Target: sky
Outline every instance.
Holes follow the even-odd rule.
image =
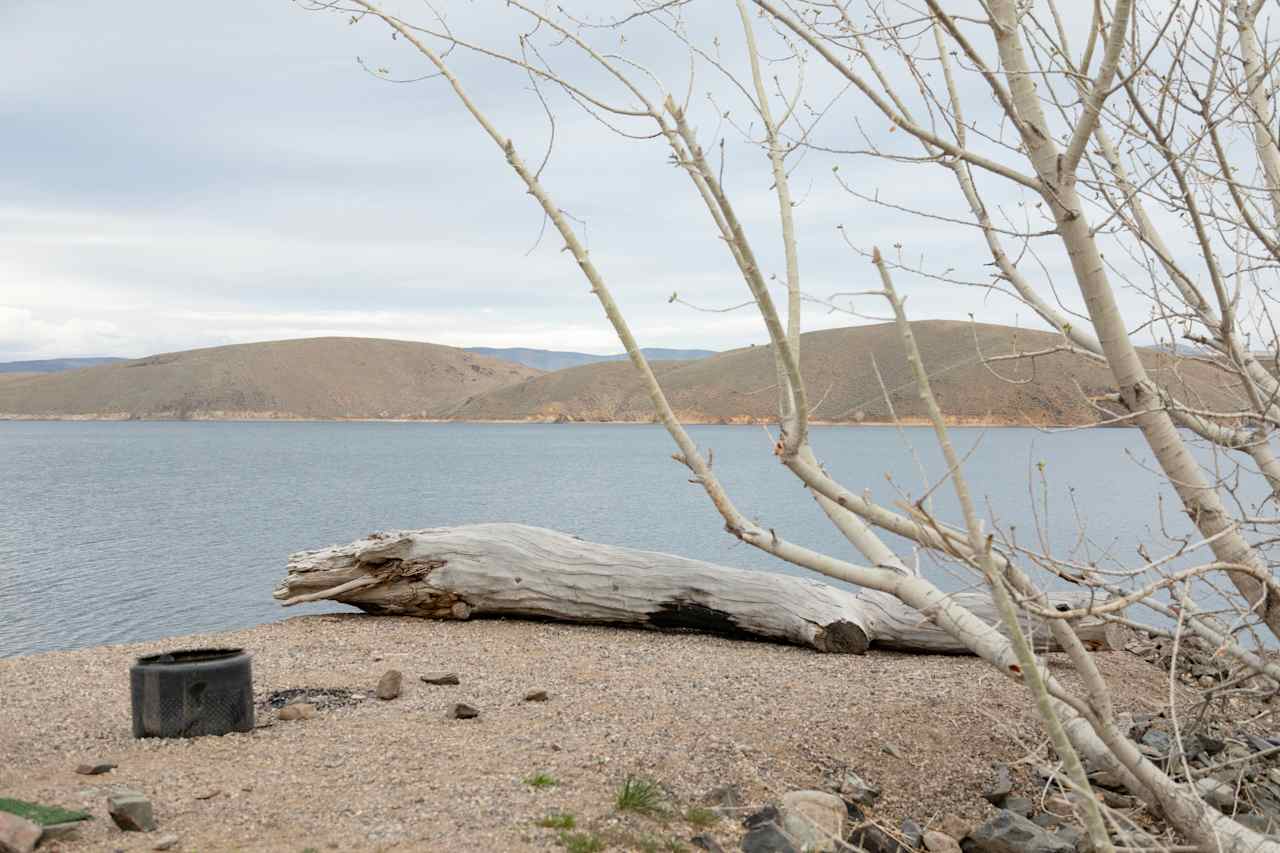
[[[0,92],[6,154],[0,161],[0,360],[101,355],[130,356],[231,343],[328,335],[400,338],[460,346],[523,346],[607,353],[621,348],[581,273],[553,233],[542,234],[542,212],[443,81],[389,82],[426,74],[424,60],[378,21],[304,10],[291,0],[233,0],[195,4],[12,0],[0,5],[0,50],[7,59]],[[744,302],[746,289],[687,177],[671,163],[661,140],[627,140],[554,91],[544,93],[556,118],[554,147],[542,179],[579,227],[642,346],[726,349],[768,340],[753,311],[705,312],[669,300],[673,294],[708,309]],[[845,242],[867,251],[873,243],[933,269],[960,268],[978,280],[988,274],[983,246],[971,229],[915,218],[849,195],[833,175],[861,192],[959,217],[966,212],[943,171],[812,152],[792,164],[804,292],[818,298],[873,286],[872,267]],[[635,55],[670,91],[690,95],[690,117],[719,166],[767,275],[785,273],[767,158],[750,139],[740,93],[708,63],[698,62],[691,85],[689,52],[657,27],[583,31],[603,48]],[[527,79],[494,61],[456,52],[449,59],[480,106],[533,164],[540,161],[549,136],[548,120]],[[907,275],[899,282],[913,319],[966,317],[1042,328],[1023,306],[985,291]],[[690,15],[697,42],[738,72],[745,70],[741,23],[728,4],[693,4]],[[511,51],[521,25],[500,2],[443,3],[454,31]],[[868,137],[890,141],[888,125],[863,102],[845,93],[822,122],[828,140],[855,147]],[[806,330],[871,322],[885,307],[862,299],[856,317],[810,302],[803,317]],[[839,82],[810,67],[805,82],[811,104],[839,94]],[[776,62],[769,67],[788,87],[796,78],[794,63]],[[547,44],[557,68],[575,75],[571,56]],[[1019,192],[1000,190],[1015,217],[1026,212]],[[617,92],[588,68],[579,79],[603,92]],[[428,5],[419,2],[398,7],[429,24]],[[1061,276],[1065,266],[1051,257],[1037,275]],[[1070,282],[1054,282],[1071,302]]]

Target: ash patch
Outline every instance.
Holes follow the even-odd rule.
[[[289,704],[297,702],[313,704],[318,710],[329,710],[337,708],[355,706],[368,697],[363,691],[355,691],[343,688],[291,688],[273,692],[257,700],[257,707],[261,710],[277,710]]]

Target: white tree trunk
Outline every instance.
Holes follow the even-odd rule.
[[[783,641],[835,653],[863,653],[871,643],[883,648],[946,653],[971,653],[967,647],[889,594],[867,591],[857,594],[808,578],[735,569],[683,557],[587,542],[552,530],[515,524],[498,523],[375,534],[357,542],[291,555],[287,576],[273,594],[285,606],[326,599],[350,604],[368,612],[450,619],[489,615],[546,618],[564,621],[694,629],[730,635]],[[1076,623],[1083,640],[1099,648],[1119,648],[1123,632],[1103,619],[1086,619]],[[959,592],[951,598],[993,624],[998,621],[988,595]],[[1083,607],[1088,595],[1065,593],[1050,596],[1055,605]],[[1051,637],[1044,625],[1029,625],[1042,648],[1052,647]]]

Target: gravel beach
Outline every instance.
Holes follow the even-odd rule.
[[[822,788],[827,774],[848,766],[885,791],[870,815],[888,827],[909,816],[923,825],[952,813],[974,823],[993,813],[980,795],[994,761],[1010,762],[1023,792],[1033,797],[1027,766],[1014,764],[1042,739],[1023,689],[974,658],[874,652],[864,656],[821,655],[806,649],[697,635],[506,620],[456,622],[333,614],[298,617],[246,630],[0,660],[0,795],[88,811],[94,816],[74,836],[44,843],[40,850],[149,850],[166,833],[179,837],[173,850],[200,851],[506,851],[563,849],[559,830],[538,825],[549,814],[573,814],[577,832],[595,834],[612,850],[691,850],[690,837],[707,831],[732,850],[743,833],[739,817],[795,788]],[[180,648],[240,646],[252,652],[259,727],[251,733],[183,740],[132,739],[128,669],[135,656]],[[1117,693],[1117,710],[1150,711],[1167,700],[1167,684],[1156,669],[1122,651],[1098,656]],[[364,698],[320,708],[311,719],[283,722],[263,704],[275,691],[320,688],[346,690]],[[106,814],[106,798],[123,787],[143,792],[153,802],[158,829],[150,833],[122,833]],[[614,798],[628,775],[654,780],[665,792],[666,814],[650,817],[616,812]],[[706,829],[686,815],[722,785],[738,786],[741,805]],[[388,702],[374,697],[380,677],[390,668],[403,672],[403,693]],[[458,673],[458,685],[427,685],[419,677],[435,670]],[[446,719],[446,711],[459,701],[480,709],[476,719]],[[77,775],[77,765],[103,762],[119,765],[101,776]],[[540,788],[526,782],[538,773],[556,780]],[[523,701],[532,690],[546,690],[548,701]],[[1065,663],[1052,665],[1073,684]]]

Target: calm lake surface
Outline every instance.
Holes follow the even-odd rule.
[[[60,422],[0,422],[0,657],[255,625],[293,615],[347,608],[314,604],[283,611],[270,596],[291,552],[357,539],[375,530],[511,521],[551,527],[597,541],[671,552],[746,568],[802,573],[732,539],[702,491],[687,482],[687,471],[669,459],[674,446],[661,427],[642,425],[508,425],[397,423]],[[1152,495],[1157,487],[1148,452],[1137,430],[1106,429],[1048,434],[1033,429],[954,430],[960,452],[969,452],[969,482],[1001,528],[1016,527],[1021,542],[1039,543],[1036,521],[1048,505],[1048,543],[1058,553],[1103,559],[1109,551],[1132,563],[1138,543],[1165,543]],[[704,426],[691,430],[744,512],[794,541],[847,556],[850,551],[795,480],[770,454],[771,438],[759,427]],[[888,502],[923,493],[921,472],[896,429],[875,427],[814,429],[813,444],[824,464],[847,485]],[[945,472],[928,429],[904,430],[931,478]],[[943,519],[958,520],[948,486],[938,490],[936,510]],[[926,571],[951,589],[969,582],[927,562]],[[1169,532],[1185,533],[1190,525],[1179,513],[1165,509]]]

